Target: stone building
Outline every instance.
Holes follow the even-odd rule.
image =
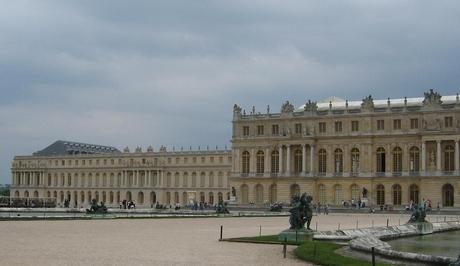
[[[92,199],[105,202],[108,206],[118,206],[119,202],[125,200],[132,200],[139,206],[149,207],[157,202],[163,204],[172,204],[179,203],[183,206],[193,200],[215,204],[221,199],[226,201],[230,196],[228,179],[231,169],[231,150],[203,150],[194,151],[190,150],[168,151],[163,147],[156,153],[150,146],[145,153],[138,147],[133,153],[127,148],[122,152],[112,147],[65,141],[57,141],[48,147],[30,156],[15,156],[12,165],[12,177],[11,196],[17,198],[56,198],[58,205],[62,206],[65,200],[70,200],[70,206],[87,206]]]
[[[305,191],[313,195],[315,202],[339,205],[348,202],[361,200],[373,205],[401,206],[411,202],[419,203],[424,199],[430,199],[434,208],[439,204],[444,207],[451,206],[460,207],[459,153],[460,109],[459,95],[443,96],[431,89],[423,97],[411,98],[376,100],[369,96],[360,101],[348,101],[336,98],[331,98],[321,102],[309,101],[297,110],[289,101],[283,104],[280,113],[271,113],[269,107],[264,112],[256,112],[254,106],[248,114],[235,104],[233,116],[232,149],[233,162],[232,167],[231,186],[236,188],[238,203],[253,202],[257,204],[280,201],[289,202],[291,195],[299,191]]]

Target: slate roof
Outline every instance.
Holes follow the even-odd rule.
[[[33,153],[34,156],[48,156],[65,155],[88,154],[103,154],[116,153],[120,153],[120,151],[113,147],[100,145],[83,143],[70,141],[58,140],[52,144],[42,150]]]

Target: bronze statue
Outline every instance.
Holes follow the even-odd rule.
[[[106,207],[102,201],[100,206],[99,204],[98,206],[96,199],[92,199],[91,204],[91,205],[90,209],[86,209],[86,213],[91,214],[104,214],[108,212]]]
[[[226,206],[226,202],[225,204],[221,199],[218,204],[216,208],[216,213],[219,214],[228,214],[230,213]]]
[[[411,216],[408,222],[411,223],[415,223],[428,222],[425,220],[426,216],[426,207],[422,206],[419,206],[415,205]]]
[[[305,228],[305,223],[307,223],[307,229],[310,230],[310,225],[312,218],[313,213],[311,203],[313,198],[305,193],[304,192],[301,196],[298,194],[293,195],[291,202],[292,208],[288,211],[291,213],[290,220],[290,229],[294,229],[296,230]]]

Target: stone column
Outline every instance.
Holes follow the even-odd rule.
[[[255,153],[254,148],[251,148],[250,153],[249,169],[249,173],[252,174],[256,172],[255,161]]]
[[[437,145],[437,156],[436,161],[437,159],[436,166],[437,171],[441,171],[442,170],[441,163],[441,141],[439,140],[436,141]]]
[[[455,165],[454,163],[455,167],[455,171],[458,171],[459,169],[459,141],[457,140],[455,140]]]
[[[311,144],[310,147],[310,174],[313,174],[314,172],[314,165],[315,161],[314,163],[315,153],[315,145]]]
[[[306,167],[306,145],[304,144],[302,144],[302,173],[306,173],[307,172]]]
[[[283,165],[283,150],[282,145],[280,145],[279,150],[279,174],[281,175],[283,171],[282,167]]]
[[[426,142],[424,141],[422,142],[421,155],[421,170],[423,173],[426,169]]]
[[[287,145],[286,158],[287,158],[286,161],[286,174],[289,175],[290,175],[290,148],[291,145],[289,144]]]

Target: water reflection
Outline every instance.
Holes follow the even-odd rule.
[[[402,238],[395,240],[387,241],[393,248],[395,250],[407,252],[420,253],[432,255],[454,257],[452,258],[457,258],[460,253],[460,230],[456,231],[452,231],[412,237]]]

